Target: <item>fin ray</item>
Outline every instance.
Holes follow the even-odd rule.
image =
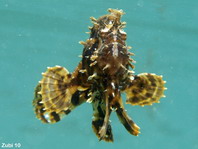
[[[87,100],[87,93],[89,91],[76,91],[72,96],[70,105],[68,105],[68,109],[60,111],[57,111],[56,108],[58,108],[51,105],[53,105],[49,99],[44,105],[42,98],[42,95],[38,94],[39,91],[40,93],[41,88],[41,84],[38,84],[35,90],[35,96],[33,101],[33,105],[36,116],[39,119],[44,123],[55,123],[59,121],[63,118],[63,116],[68,114],[77,106],[83,103]],[[52,107],[49,109],[46,108],[46,104]],[[62,101],[61,99],[60,101]],[[57,102],[56,104],[58,104]]]

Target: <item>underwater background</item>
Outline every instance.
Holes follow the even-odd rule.
[[[2,143],[21,143],[21,148],[28,149],[64,149],[68,148],[77,149],[81,148],[92,149],[102,149],[100,148],[117,149],[198,149],[198,36],[198,1],[194,0],[123,0],[49,0],[0,0],[0,103],[0,144],[3,149]],[[111,121],[114,137],[114,143],[107,143],[103,141],[99,141],[92,130],[91,123],[93,113],[91,104],[87,103],[78,107],[61,121],[55,124],[42,124],[35,116],[32,105],[34,89],[41,77],[41,72],[44,72],[48,66],[60,65],[66,67],[71,73],[82,58],[77,57],[82,53],[83,46],[77,43],[81,40],[85,40],[90,36],[85,33],[91,25],[89,17],[93,16],[97,18],[107,13],[107,8],[115,8],[122,9],[126,13],[121,20],[126,21],[127,25],[125,29],[127,33],[127,44],[133,47],[132,51],[136,55],[132,58],[137,61],[135,70],[136,74],[147,72],[163,75],[167,82],[166,86],[169,90],[165,91],[166,98],[160,99],[161,103],[145,107],[125,105],[128,113],[141,129],[141,134],[137,137],[130,135],[125,129],[119,121],[115,113],[111,114]],[[126,100],[125,95],[123,95],[124,103]]]

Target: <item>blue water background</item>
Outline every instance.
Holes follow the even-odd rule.
[[[126,0],[77,0],[73,1],[65,0],[0,0],[0,103],[0,143],[20,143],[24,149],[80,149],[78,148],[87,149],[118,149],[122,148],[127,149],[198,149],[198,57],[198,1],[194,0]],[[127,33],[127,44],[133,47],[132,51],[137,55],[133,58],[137,61],[135,70],[136,74],[143,72],[150,72],[163,75],[168,89],[165,93],[167,97],[162,99],[160,104],[156,104],[144,107],[125,105],[128,113],[141,128],[141,134],[137,137],[130,135],[120,123],[114,112],[111,116],[114,137],[114,143],[99,142],[91,128],[92,108],[90,104],[83,104],[66,117],[61,122],[51,125],[43,124],[35,118],[32,105],[33,93],[34,89],[41,77],[41,72],[45,71],[47,66],[51,66],[60,65],[65,67],[71,72],[74,70],[80,60],[79,56],[82,52],[83,46],[77,43],[78,41],[87,39],[87,27],[91,25],[89,18],[91,16],[98,17],[105,14],[108,8],[114,8],[123,9],[126,13],[121,20],[128,22],[125,30]]]

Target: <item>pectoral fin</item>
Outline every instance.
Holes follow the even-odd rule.
[[[128,86],[125,90],[127,96],[127,100],[126,102],[127,104],[144,106],[145,105],[151,105],[154,103],[158,103],[160,98],[162,97],[166,97],[164,95],[164,91],[166,88],[164,87],[165,81],[163,81],[162,76],[159,76],[154,74],[144,73],[143,73],[136,76],[135,77],[133,81],[132,79],[130,83]]]
[[[87,100],[87,98],[88,90],[83,91],[79,91],[78,89],[78,85],[74,83],[71,83],[72,77],[73,79],[72,74],[69,73],[64,67],[56,66],[54,67],[49,67],[45,73],[42,73],[43,77],[37,86],[35,90],[35,96],[33,102],[34,109],[37,117],[39,119],[43,122],[46,123],[55,123],[61,120],[61,119],[64,115],[68,114],[77,106],[81,104]]]

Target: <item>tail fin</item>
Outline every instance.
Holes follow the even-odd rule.
[[[95,95],[93,101],[92,100],[93,110],[94,111],[93,114],[92,126],[93,130],[98,138],[100,139],[98,140],[103,140],[109,142],[113,142],[113,138],[112,129],[110,123],[111,122],[108,122],[104,136],[101,136],[100,131],[101,133],[101,128],[103,127],[104,123],[105,116],[106,112],[106,105],[101,94],[101,93]]]

